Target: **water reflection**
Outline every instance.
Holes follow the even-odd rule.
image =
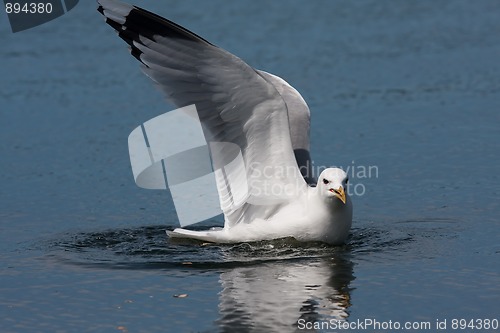
[[[220,313],[219,326],[223,332],[235,332],[289,331],[299,323],[313,323],[319,321],[327,321],[333,319],[344,320],[348,318],[351,304],[351,290],[350,283],[354,279],[352,262],[349,258],[349,251],[336,251],[331,257],[317,258],[308,260],[276,262],[255,266],[235,268],[221,274],[220,279],[221,287],[219,309]]]
[[[406,223],[403,229],[392,228],[354,228],[347,245],[338,248],[318,243],[299,243],[291,239],[229,245],[208,244],[187,240],[180,242],[167,241],[163,226],[155,226],[61,235],[55,240],[48,241],[47,259],[78,266],[111,270],[139,270],[162,271],[171,276],[188,278],[196,284],[196,277],[205,273],[219,277],[220,290],[211,290],[210,294],[218,293],[218,316],[216,322],[218,329],[225,332],[298,331],[300,323],[312,327],[315,322],[327,322],[331,320],[348,320],[350,313],[352,288],[350,283],[355,279],[353,262],[368,256],[372,259],[405,256],[407,246],[417,241],[426,250],[426,235],[435,234],[434,228],[426,233],[420,227],[417,232],[411,231],[411,224]],[[175,315],[186,316],[186,311]],[[415,234],[421,235],[416,239]]]

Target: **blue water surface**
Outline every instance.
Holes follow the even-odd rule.
[[[496,1],[243,1],[136,1],[139,5],[191,29],[213,43],[237,55],[255,67],[283,77],[303,94],[312,111],[312,152],[316,167],[338,165],[351,172],[353,182],[354,222],[348,244],[335,248],[321,244],[301,244],[288,240],[226,246],[169,242],[163,230],[179,226],[169,191],[148,191],[135,187],[127,152],[127,135],[142,122],[173,109],[140,71],[124,44],[98,14],[94,2],[81,2],[64,16],[38,27],[13,35],[5,14],[0,14],[0,261],[0,332],[248,332],[335,331],[331,326],[317,327],[313,324],[368,321],[432,324],[446,320],[446,331],[452,332],[453,319],[500,320],[499,169],[500,155],[500,3]],[[368,326],[364,331],[385,332],[393,330]],[[220,224],[219,219],[207,221],[205,227]]]

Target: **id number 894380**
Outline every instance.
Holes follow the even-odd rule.
[[[12,13],[17,14],[21,13],[28,14],[48,14],[52,13],[53,7],[50,2],[44,3],[40,2],[40,3],[31,2],[33,3],[19,3],[15,2],[11,3],[5,3],[5,10],[8,15]]]

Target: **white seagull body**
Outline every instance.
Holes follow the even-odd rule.
[[[233,187],[223,179],[217,180],[221,206],[225,219],[224,228],[215,228],[205,231],[195,231],[178,228],[168,233],[170,237],[191,238],[209,242],[234,243],[292,237],[300,241],[320,241],[332,244],[342,244],[348,236],[352,221],[352,204],[347,192],[347,174],[339,168],[327,168],[320,174],[317,184],[311,172],[312,166],[309,151],[309,133],[310,117],[309,108],[299,93],[280,77],[252,68],[239,58],[207,41],[186,29],[168,20],[140,8],[113,0],[98,0],[99,5],[98,11],[105,16],[106,20],[131,47],[131,54],[141,62],[143,72],[159,86],[170,102],[179,107],[195,104],[207,142],[226,142],[239,146],[247,171],[242,177],[249,188],[249,194],[243,201],[237,198]],[[225,150],[216,151],[210,150],[213,165],[225,163]],[[268,193],[265,189],[278,189],[278,193]]]

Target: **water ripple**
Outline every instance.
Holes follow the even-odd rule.
[[[346,245],[337,247],[319,243],[301,243],[289,238],[270,241],[234,244],[210,244],[192,240],[170,241],[166,235],[164,226],[150,226],[60,235],[57,240],[48,241],[48,255],[62,262],[76,265],[112,269],[158,269],[183,268],[220,269],[256,265],[268,262],[322,258],[347,254],[359,258],[367,254],[398,255],[406,253],[408,248],[425,247],[423,243],[427,237],[439,237],[439,228],[434,225],[430,230],[417,229],[414,224],[422,225],[422,221],[402,221],[384,226],[354,228]]]

